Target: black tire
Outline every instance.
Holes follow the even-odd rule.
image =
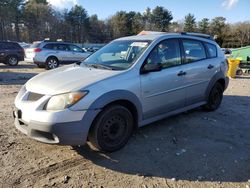
[[[6,64],[11,65],[9,66],[14,66],[18,65],[18,58],[15,56],[8,56],[6,60]]]
[[[59,66],[59,62],[57,58],[53,57],[49,57],[46,61],[46,66],[45,66],[47,70],[53,69],[58,67]]]
[[[129,139],[132,133],[133,129],[133,117],[130,111],[126,108],[122,106],[118,105],[113,105],[106,108],[98,115],[93,124],[89,133],[89,140],[93,146],[99,150],[100,150],[108,152],[112,152],[120,149],[125,146]]]
[[[222,101],[223,97],[223,88],[221,84],[217,82],[213,87],[210,92],[209,96],[208,97],[207,104],[204,106],[206,110],[210,111],[214,111],[214,110],[218,109]]]
[[[239,68],[236,72],[236,75],[243,75],[243,71],[240,69]]]

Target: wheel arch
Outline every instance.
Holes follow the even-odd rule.
[[[224,91],[227,87],[228,81],[226,80],[228,80],[222,72],[219,72],[213,76],[210,81],[206,90],[206,101],[208,98],[211,90],[215,84],[216,83],[218,82],[219,83],[222,85]]]
[[[123,106],[127,108],[132,114],[134,118],[134,128],[137,128],[139,123],[142,119],[142,109],[140,101],[138,97],[133,93],[129,91],[123,90],[115,90],[117,91],[112,91],[104,94],[94,101],[89,108],[89,109],[93,110],[100,109],[98,113],[96,114],[91,123],[90,128],[92,127],[94,121],[102,110],[106,108],[111,105],[115,105],[115,104]]]
[[[103,108],[104,109],[112,105],[120,105],[128,109],[132,114],[134,122],[134,129],[138,128],[138,111],[136,107],[131,101],[124,99],[119,99],[121,100],[116,100],[105,105]]]
[[[50,55],[46,58],[46,62],[47,62],[49,58],[54,58],[59,62],[58,56],[57,58],[55,55]]]
[[[224,91],[225,89],[225,79],[221,78],[215,82],[218,83],[216,82],[220,83],[223,88]]]
[[[6,59],[6,62],[10,57],[14,57],[18,60],[16,61],[19,61],[18,56],[19,55],[13,54],[8,54],[5,59]]]

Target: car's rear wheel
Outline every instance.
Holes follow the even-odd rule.
[[[210,93],[208,97],[207,104],[204,106],[206,110],[213,111],[219,108],[220,105],[222,101],[223,97],[223,88],[221,84],[217,82],[213,87],[210,92]]]
[[[122,106],[118,105],[113,105],[104,109],[98,116],[94,122],[89,134],[89,140],[93,146],[99,150],[107,151],[108,152],[112,152],[120,149],[125,146],[129,139],[131,135],[133,128],[133,117],[130,111],[126,108]]]
[[[49,69],[47,70],[57,68],[59,66],[59,62],[57,58],[53,57],[49,57],[46,62],[46,69]]]
[[[11,56],[7,57],[6,63],[11,66],[15,66],[18,65],[18,58],[15,56]]]

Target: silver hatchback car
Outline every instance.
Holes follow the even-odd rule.
[[[66,66],[40,74],[32,78],[22,87],[15,100],[16,109],[14,111],[15,125],[21,132],[38,141],[54,144],[81,145],[89,141],[98,149],[111,152],[122,148],[128,141],[134,129],[178,113],[201,106],[208,110],[215,110],[220,106],[224,90],[228,87],[227,68],[227,63],[224,55],[219,46],[209,36],[205,35],[183,33],[152,34],[121,38],[113,41],[98,51],[91,55],[80,64]]]
[[[52,69],[57,68],[60,64],[69,63],[80,62],[87,58],[91,53],[89,52],[85,52],[84,50],[77,46],[71,43],[61,42],[52,42],[45,41],[41,42],[34,42],[29,48],[25,49],[25,61],[30,62],[34,62],[39,67],[44,67],[47,69]]]

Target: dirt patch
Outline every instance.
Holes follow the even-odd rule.
[[[113,153],[105,153],[94,151],[87,145],[79,147],[47,145],[30,139],[15,129],[12,116],[12,111],[14,99],[21,86],[31,77],[46,70],[21,62],[20,66],[14,68],[0,65],[0,92],[1,96],[0,111],[0,152],[1,156],[0,187],[118,187],[189,187],[246,187],[250,186],[250,88],[250,78],[232,79],[226,92],[221,106],[216,112],[205,112],[201,109],[197,109],[157,122],[138,130],[132,137],[124,149]]]

